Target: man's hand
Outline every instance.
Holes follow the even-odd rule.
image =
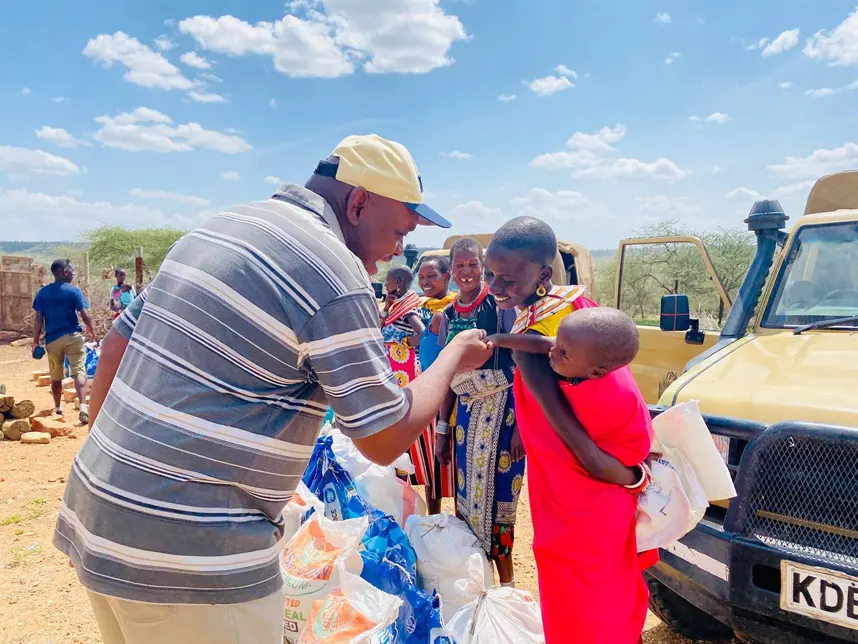
[[[435,456],[442,465],[449,465],[451,461],[451,442],[449,434],[436,434],[435,439]]]
[[[38,339],[34,339],[31,349],[31,354],[34,352],[39,345],[40,344]]]
[[[519,431],[517,425],[513,429],[510,442],[510,456],[515,463],[525,457],[525,452]]]
[[[93,328],[87,328],[87,335],[88,339],[92,342],[96,342],[97,341],[97,337],[95,333]]]
[[[457,373],[475,370],[482,366],[485,362],[491,358],[493,349],[483,341],[486,336],[486,332],[479,329],[471,329],[456,335],[443,351],[454,351],[458,353]]]

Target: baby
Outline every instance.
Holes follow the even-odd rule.
[[[559,377],[561,387],[575,414],[587,432],[600,448],[631,466],[642,462],[649,452],[652,438],[651,420],[647,406],[628,366],[637,354],[639,347],[638,332],[633,320],[623,312],[613,308],[586,308],[572,312],[561,321],[556,339],[535,334],[491,335],[485,340],[498,346],[528,353],[548,355],[551,368]]]
[[[123,283],[120,288],[119,296],[118,298],[119,304],[122,310],[130,306],[134,299],[134,295],[132,291],[132,286],[127,283]]]

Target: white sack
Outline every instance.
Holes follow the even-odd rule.
[[[461,609],[446,625],[458,644],[545,644],[545,639],[540,610],[530,593],[521,590],[500,587],[490,589]],[[574,624],[570,624],[570,641],[574,641]]]
[[[350,572],[342,562],[338,562],[336,572],[340,582],[339,588],[313,602],[307,624],[297,644],[317,644],[321,642],[328,644],[381,644],[389,639],[386,629],[397,619],[402,600],[376,588],[358,576]]]
[[[413,515],[425,516],[427,512],[427,507],[425,502],[412,486],[404,482],[395,476],[391,476],[387,468],[372,464],[364,473],[355,478],[355,485],[360,497],[386,514],[390,515],[403,529],[408,518]]]
[[[363,474],[372,466],[383,468],[391,477],[395,477],[397,469],[410,475],[414,473],[414,467],[407,453],[402,455],[390,466],[378,466],[362,455],[353,442],[333,425],[328,433],[333,437],[332,449],[339,464],[355,479]]]
[[[653,451],[664,452],[671,449],[680,451],[693,470],[708,501],[724,500],[736,497],[736,491],[729,471],[700,413],[697,401],[690,401],[672,407],[654,419],[655,440],[653,446]]]
[[[284,642],[291,644],[296,643],[310,616],[313,602],[322,600],[341,585],[340,572],[344,570],[358,575],[362,570],[362,560],[358,552],[361,541],[368,526],[368,519],[364,517],[342,521],[331,521],[316,511],[301,527],[281,552],[280,569],[286,597],[284,620]]]
[[[449,621],[462,606],[478,598],[487,588],[493,587],[494,579],[492,567],[478,540],[465,522],[447,513],[423,517],[413,514],[406,522],[405,531],[417,555],[418,586],[429,594],[434,590],[440,594],[442,615],[445,621]]]

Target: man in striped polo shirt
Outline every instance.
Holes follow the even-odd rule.
[[[91,395],[91,434],[72,464],[53,543],[69,557],[88,593],[106,644],[237,644],[273,644],[281,642],[284,605],[278,562],[283,532],[282,512],[304,471],[329,404],[341,428],[368,459],[387,465],[408,449],[436,413],[455,373],[480,366],[491,353],[478,331],[459,335],[422,376],[400,391],[391,371],[379,330],[379,311],[369,279],[377,264],[403,252],[403,238],[420,224],[451,225],[422,202],[422,185],[413,160],[405,147],[373,135],[347,137],[327,160],[321,162],[305,187],[285,183],[270,200],[234,206],[177,241],[152,282],[118,318],[105,339]]]

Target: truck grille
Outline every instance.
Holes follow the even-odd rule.
[[[853,436],[835,435],[804,428],[795,432],[778,431],[768,436],[761,436],[752,457],[742,464],[742,470],[748,467],[751,471],[744,472],[746,505],[741,512],[741,532],[748,536],[754,536],[773,546],[794,551],[813,558],[839,562],[858,568],[858,432]]]

